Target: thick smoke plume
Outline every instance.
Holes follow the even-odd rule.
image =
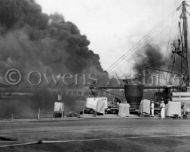
[[[180,85],[182,82],[180,71],[181,70],[180,61],[181,61],[179,57],[180,56],[175,56],[175,58],[174,59],[174,54],[169,54],[168,56],[164,56],[159,46],[151,44],[146,44],[144,48],[141,50],[139,50],[136,58],[136,62],[134,66],[134,69],[137,75],[138,75],[139,81],[140,81],[146,85],[157,85],[155,86],[162,85],[160,86],[167,85]]]
[[[90,43],[85,35],[81,35],[79,30],[74,23],[65,21],[63,16],[59,14],[54,14],[49,16],[46,14],[42,13],[41,8],[34,0],[0,0],[0,49],[1,53],[0,58],[3,65],[19,66],[23,69],[37,69],[45,71],[54,72],[58,72],[62,71],[64,72],[79,73],[84,71],[99,72],[103,72],[102,68],[99,61],[99,56],[89,49],[88,46]]]
[[[150,44],[146,44],[144,48],[141,49],[143,50],[139,50],[136,58],[136,62],[134,68],[134,69],[138,74],[142,74],[143,70],[147,68],[153,69],[156,68],[161,68],[166,66],[167,64],[167,58],[162,55],[164,54],[162,54],[160,49],[159,46]]]
[[[69,73],[73,74],[78,73],[93,73],[98,75],[107,74],[102,68],[99,59],[99,55],[90,50],[88,47],[90,43],[86,36],[81,34],[80,31],[74,23],[66,21],[62,15],[56,14],[49,15],[42,13],[41,6],[37,4],[34,0],[0,0],[0,70],[1,74],[7,69],[14,67],[20,68],[24,74],[32,70],[41,72],[58,74],[61,73]],[[52,108],[56,96],[45,91],[38,93],[32,97],[22,97],[22,99],[13,96],[4,98],[1,98],[1,111],[5,115],[7,111],[10,118],[10,113],[19,111],[23,113],[27,112],[31,114],[31,111],[36,111],[40,107],[43,109],[46,105]],[[77,103],[71,102],[66,104],[72,107]],[[23,107],[19,106],[15,106],[22,103]],[[26,87],[23,83],[21,87]],[[69,98],[70,102],[73,99]],[[62,97],[64,98],[69,99],[66,97]]]

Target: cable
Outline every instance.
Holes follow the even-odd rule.
[[[124,61],[131,61],[132,59],[138,57],[136,56],[140,56],[139,55],[137,52],[136,55],[134,51],[132,55],[131,53],[131,56],[126,56],[129,58],[124,58],[126,59],[119,62],[122,63]],[[115,65],[114,68],[113,66],[111,70],[109,70],[109,72],[113,72],[117,67],[119,64]],[[147,44],[143,45],[145,46],[141,46],[141,49],[145,49],[146,46],[147,48]],[[148,43],[150,44],[150,40]]]
[[[138,47],[136,45],[134,46],[130,49],[129,48],[128,52],[125,53],[118,59],[110,66],[105,70],[109,71],[109,69],[114,67],[117,66],[118,62],[122,62],[120,61],[124,59],[122,58],[126,58],[124,57],[130,53],[134,52],[136,50],[134,48]],[[141,39],[136,43],[138,44],[144,42],[144,41],[150,34],[154,32],[153,30],[155,29],[153,28],[152,30]],[[166,19],[162,20],[163,21],[159,22],[159,24],[155,26],[156,27],[162,23],[164,23],[162,22]],[[174,11],[170,12],[172,13],[168,13],[170,14],[166,16],[171,16],[169,15],[173,14]]]
[[[131,49],[122,56],[120,58],[118,61],[118,64],[114,63],[116,64],[112,66],[111,70],[108,71],[110,71],[116,67],[119,63],[119,62],[123,62],[121,61],[125,59],[126,61],[126,58],[125,57],[130,53],[131,54],[137,49],[135,48],[142,47],[141,45],[137,45],[139,46],[135,46],[135,47]],[[142,45],[146,46],[146,44],[151,42],[151,39],[149,39],[149,40],[145,42],[144,43],[144,40]],[[165,31],[165,27],[164,27],[160,32]],[[171,27],[170,30],[171,32]],[[158,32],[160,31],[158,31],[156,31]],[[159,34],[160,33],[158,33],[158,34]]]
[[[124,61],[124,59],[127,61],[130,61],[128,60],[130,58],[132,59],[132,57],[134,58],[134,56],[128,56],[128,58],[124,58],[122,61],[119,62],[122,63]],[[112,67],[111,70],[108,71],[111,72],[116,68],[117,68],[118,65],[120,65],[118,64]],[[143,47],[145,48],[147,46],[147,43],[150,43],[151,40],[148,41],[148,42],[145,43]],[[141,45],[141,49],[143,49]],[[171,30],[170,30],[170,33],[171,33]],[[168,43],[168,46],[169,46],[169,43]],[[162,30],[163,31],[163,30]],[[167,47],[168,48],[168,47]],[[167,49],[168,50],[168,49]]]

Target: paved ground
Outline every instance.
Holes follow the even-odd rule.
[[[64,151],[75,152],[92,152],[106,152],[111,151],[115,152],[117,151],[121,152],[132,151],[136,152],[141,151],[143,152],[148,151],[155,152],[162,151],[173,152],[175,151],[186,152],[190,151],[190,120],[176,120],[168,119],[170,120],[148,119],[80,119],[78,120],[54,121],[24,121],[0,122],[0,152],[16,152],[25,151],[30,152],[34,151],[41,152],[60,152]],[[11,147],[9,145],[15,145]]]

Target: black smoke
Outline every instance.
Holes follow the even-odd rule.
[[[107,76],[107,72],[103,71],[102,67],[101,67],[99,55],[94,53],[89,47],[90,42],[85,35],[81,34],[79,29],[74,23],[65,20],[63,16],[57,13],[50,15],[43,13],[40,5],[33,0],[0,0],[0,72],[2,73],[7,69],[14,67],[19,68],[23,73],[27,73],[31,71],[37,71],[45,73],[52,73],[56,74],[63,73],[69,73],[73,74],[80,73],[93,73],[101,77],[102,74]],[[39,107],[44,108],[49,111],[52,111],[53,103],[56,99],[56,95],[44,89],[44,91],[35,93],[32,97],[17,97],[13,96],[2,98],[1,96],[1,107],[1,111],[4,113],[9,112],[8,117],[10,117],[11,113],[18,113],[31,114],[31,111],[36,111]],[[67,103],[66,104],[71,109],[75,109],[76,99],[71,97],[63,96]],[[18,87],[26,87],[26,83]],[[59,89],[64,87],[60,87],[56,89],[59,91],[64,91]],[[15,106],[17,105],[23,105],[21,106]]]
[[[136,63],[135,61],[134,69],[138,74],[142,74],[143,70],[148,69],[156,69],[165,68],[168,63],[167,61],[168,57],[167,59],[161,52],[161,50],[159,46],[151,44],[147,44],[142,48],[140,49],[142,50],[139,50],[135,59]]]
[[[5,62],[4,65],[8,64],[14,66],[18,66],[24,69],[37,69],[45,71],[54,72],[59,72],[61,71],[75,73],[79,73],[84,71],[99,72],[103,72],[102,68],[99,61],[99,56],[92,51],[88,47],[90,43],[86,36],[81,34],[80,31],[74,23],[66,21],[63,16],[59,14],[55,14],[49,15],[42,13],[41,7],[33,0],[0,0],[0,50],[1,54],[0,56],[1,62]]]

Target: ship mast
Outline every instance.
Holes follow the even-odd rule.
[[[187,13],[188,13],[186,8],[189,6],[186,2],[187,1],[182,1],[182,2],[179,8],[178,6],[178,11],[181,7],[181,14],[180,16],[181,22],[179,22],[180,38],[178,40],[177,44],[175,44],[173,53],[175,53],[180,56],[181,60],[181,73],[183,77],[183,81],[186,87],[189,87],[189,77],[190,79],[189,72],[189,68],[190,66],[188,61],[190,61],[190,59],[188,49],[188,26]],[[181,25],[182,23],[182,27]]]

